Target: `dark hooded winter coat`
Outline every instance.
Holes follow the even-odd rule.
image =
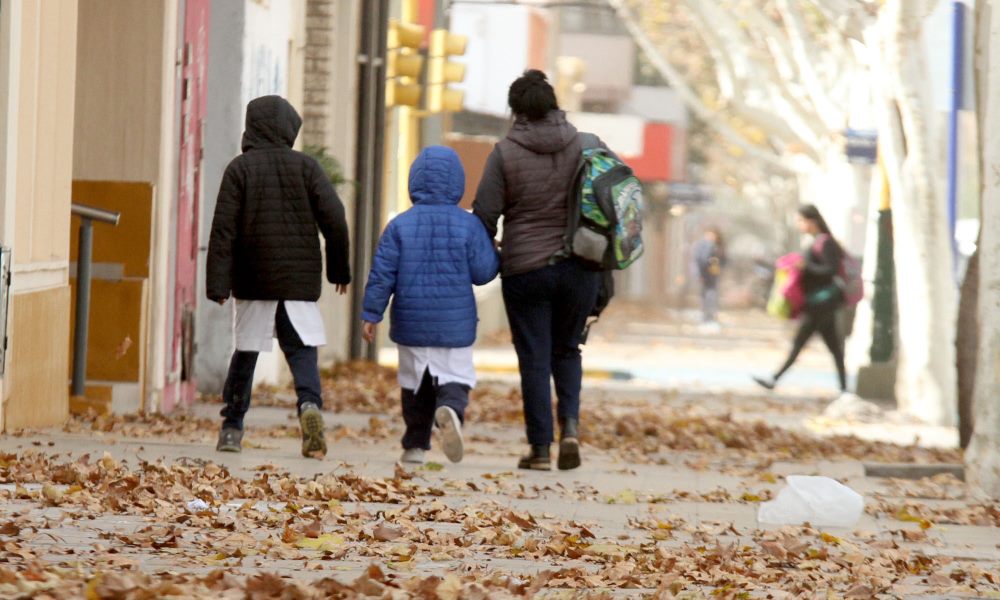
[[[462,165],[453,149],[433,145],[422,152],[412,166],[409,177],[409,190],[414,206],[391,221],[382,236],[373,260],[363,304],[363,320],[374,323],[381,322],[388,302],[392,298],[390,338],[398,344],[414,347],[435,347],[458,348],[472,345],[476,339],[477,311],[472,285],[485,285],[496,277],[499,266],[499,258],[491,239],[478,218],[457,206],[464,193],[465,180]]]
[[[291,149],[303,122],[290,103],[278,96],[263,96],[248,103],[242,146],[243,153],[230,162],[223,177],[213,220],[207,260],[207,298],[217,301],[233,296],[244,300],[289,300],[316,301],[321,295],[323,263],[319,232],[326,241],[326,278],[332,284],[348,284],[351,280],[349,261],[349,235],[343,205],[322,168],[313,158]]]
[[[568,122],[562,110],[552,110],[545,118],[533,121],[519,115],[506,137],[497,144],[488,159],[473,205],[474,212],[484,223],[492,236],[496,235],[500,216],[504,216],[501,254],[501,271],[505,277],[535,270],[549,265],[565,246],[568,200],[574,174],[580,162],[583,145],[576,128]],[[607,148],[598,140],[598,146]]]

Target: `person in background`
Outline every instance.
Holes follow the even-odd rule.
[[[798,226],[807,244],[802,261],[802,285],[806,301],[801,322],[794,338],[790,354],[779,370],[772,377],[753,377],[757,383],[767,389],[774,389],[778,381],[791,367],[808,341],[815,333],[819,333],[835,361],[841,394],[847,394],[847,384],[844,351],[844,338],[838,327],[837,313],[844,304],[843,294],[836,280],[839,273],[844,250],[832,235],[826,222],[817,208],[812,205],[805,205],[798,210]]]
[[[372,344],[389,302],[392,297],[390,338],[398,345],[399,363],[398,379],[402,390],[402,410],[406,428],[402,441],[404,463],[422,464],[431,445],[432,430],[435,425],[441,433],[443,451],[451,462],[460,462],[464,452],[462,426],[470,392],[476,382],[472,350],[478,322],[473,286],[487,284],[498,275],[499,257],[492,240],[479,219],[457,206],[465,191],[465,177],[461,162],[453,149],[434,145],[422,151],[411,167],[408,190],[414,206],[391,221],[384,231],[374,257],[363,302],[363,330],[365,339]]]
[[[289,102],[278,96],[263,96],[248,103],[241,155],[231,161],[223,176],[213,220],[207,257],[206,292],[208,298],[223,305],[231,295],[235,298],[235,346],[223,392],[223,421],[216,449],[222,452],[241,452],[245,415],[250,405],[254,372],[259,352],[270,352],[276,334],[295,381],[298,414],[302,433],[302,455],[321,459],[326,453],[317,347],[326,344],[323,322],[317,304],[322,288],[323,261],[318,232],[326,241],[326,278],[343,296],[351,280],[349,261],[349,237],[344,208],[326,173],[313,158],[291,149],[303,121]]]
[[[695,265],[702,283],[701,294],[703,325],[718,329],[719,291],[718,286],[722,271],[726,263],[725,249],[720,230],[716,227],[710,227],[705,230],[703,238],[695,244],[694,253]]]

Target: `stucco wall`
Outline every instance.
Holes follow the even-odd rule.
[[[232,301],[221,307],[204,299],[205,261],[218,190],[226,165],[239,153],[246,103],[260,95],[277,94],[293,99],[297,96],[289,90],[290,83],[301,85],[301,80],[290,74],[292,62],[302,63],[295,49],[302,43],[304,7],[301,1],[262,4],[255,1],[213,0],[209,39],[210,43],[208,74],[209,93],[205,134],[204,195],[201,207],[199,265],[199,302],[196,319],[197,352],[195,370],[199,391],[217,394],[222,388],[233,348],[232,327]],[[281,377],[280,352],[262,355],[258,363],[257,378],[275,380]]]
[[[73,165],[74,177],[78,179],[142,181],[155,183],[159,175],[160,118],[164,103],[161,95],[162,79],[160,71],[164,18],[160,0],[133,0],[125,3],[114,0],[81,0],[80,9],[78,72],[80,76],[76,96],[75,148]]]
[[[74,118],[73,103],[75,78],[77,2],[44,2],[36,0],[22,2],[22,18],[18,112],[19,123],[17,149],[16,194],[14,261],[17,270],[29,264],[65,271],[68,254],[72,143]],[[64,276],[61,281],[52,283],[65,284]]]
[[[5,93],[2,100],[4,145],[2,157],[4,179],[0,194],[3,244],[14,247],[14,260],[7,373],[3,393],[3,429],[26,426],[55,425],[64,420],[68,410],[68,383],[65,376],[68,361],[69,315],[68,259],[69,255],[70,193],[73,146],[77,1],[49,2],[38,0],[24,0],[13,7],[4,2],[5,63],[0,75]]]
[[[150,337],[146,349],[149,375],[145,392],[145,406],[156,411],[164,388],[168,383],[167,363],[168,333],[173,297],[172,231],[175,226],[177,176],[177,62],[178,0],[80,0],[79,9],[78,81],[74,146],[73,177],[79,180],[150,182],[155,188],[151,243],[149,308],[147,314]]]

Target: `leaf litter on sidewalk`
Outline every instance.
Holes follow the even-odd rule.
[[[1000,593],[997,575],[973,562],[926,554],[912,544],[927,539],[904,531],[833,533],[805,527],[766,531],[738,528],[728,522],[690,522],[655,512],[675,501],[754,503],[770,498],[771,489],[684,491],[655,495],[628,490],[609,495],[584,485],[526,486],[515,473],[488,473],[469,480],[447,479],[447,472],[397,470],[392,478],[368,477],[337,468],[336,472],[305,479],[265,465],[247,479],[209,461],[120,463],[109,455],[70,457],[28,451],[0,456],[0,481],[13,489],[4,489],[0,538],[0,597],[154,598],[159,597],[236,598],[416,597],[423,598],[519,598],[560,590],[574,597],[608,597],[610,590],[636,590],[657,598],[832,597],[864,598],[930,591],[954,597]],[[771,462],[840,458],[878,458],[889,461],[956,462],[956,452],[869,442],[850,438],[818,438],[766,425],[644,402],[584,406],[584,441],[589,448],[643,463],[656,463],[669,453],[726,458],[763,484],[777,484]],[[384,440],[399,412],[394,371],[370,365],[341,365],[324,379],[325,403],[335,412],[370,413],[369,432]],[[70,433],[94,432],[113,437],[211,440],[217,430],[216,421],[183,416],[79,417],[66,426]],[[609,535],[593,524],[510,509],[511,498],[549,498],[554,492],[569,500],[615,501],[631,514],[648,504],[649,518],[628,517],[629,535]],[[481,387],[469,410],[469,421],[508,425],[520,423],[520,395],[508,386],[488,385]],[[901,500],[905,514],[892,498],[879,498],[878,511],[935,523],[948,521],[917,502],[921,495],[948,497],[953,481],[939,480]],[[994,518],[996,506],[983,505],[978,512],[949,514],[952,520]],[[61,543],[59,536],[66,530],[92,538],[92,543]],[[195,497],[209,507],[194,513],[185,507]],[[294,435],[293,424],[261,437]],[[142,567],[152,557],[168,569]],[[274,405],[284,405],[280,390],[273,390]]]
[[[912,585],[957,593],[1000,590],[996,574],[907,548],[885,536],[849,540],[808,526],[777,531],[740,530],[727,523],[687,523],[676,517],[631,521],[637,536],[606,538],[589,524],[506,509],[493,500],[453,506],[441,501],[435,489],[404,470],[387,479],[344,473],[303,478],[267,469],[246,480],[213,463],[184,465],[142,461],[133,466],[108,456],[71,459],[30,452],[0,455],[0,481],[16,486],[6,494],[5,518],[8,523],[0,537],[0,597],[152,598],[170,595],[181,597],[286,598],[352,597],[359,594],[381,597],[442,597],[440,587],[456,597],[528,597],[546,587],[573,590],[646,589],[668,598],[686,591],[717,590],[713,597],[739,597],[754,592],[781,589],[797,597],[824,591],[843,597],[864,597],[860,590],[891,594]],[[314,571],[333,571],[334,561],[372,566],[350,581],[331,576],[311,581],[274,575],[236,576],[248,566],[264,570],[273,561],[291,561]],[[58,531],[110,516],[137,518],[140,525],[129,531],[99,534],[94,546],[61,544]],[[548,571],[520,574],[487,568],[489,557],[551,566]],[[411,573],[401,565],[439,561],[453,565],[444,576]],[[151,553],[174,564],[169,573],[146,573],[137,567]],[[198,497],[210,508],[192,513],[183,501]],[[220,567],[209,575],[196,575],[196,565]],[[46,495],[44,485],[62,492],[55,498]],[[367,505],[383,506],[374,512]]]

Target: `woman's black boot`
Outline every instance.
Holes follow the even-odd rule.
[[[558,469],[563,470],[569,470],[577,468],[581,465],[580,451],[579,446],[578,419],[572,418],[567,418],[560,421],[560,438],[558,462]]]
[[[538,445],[531,445],[529,454],[521,457],[518,463],[518,469],[542,470],[546,471],[551,470],[552,466],[551,464],[550,449],[548,444]]]

